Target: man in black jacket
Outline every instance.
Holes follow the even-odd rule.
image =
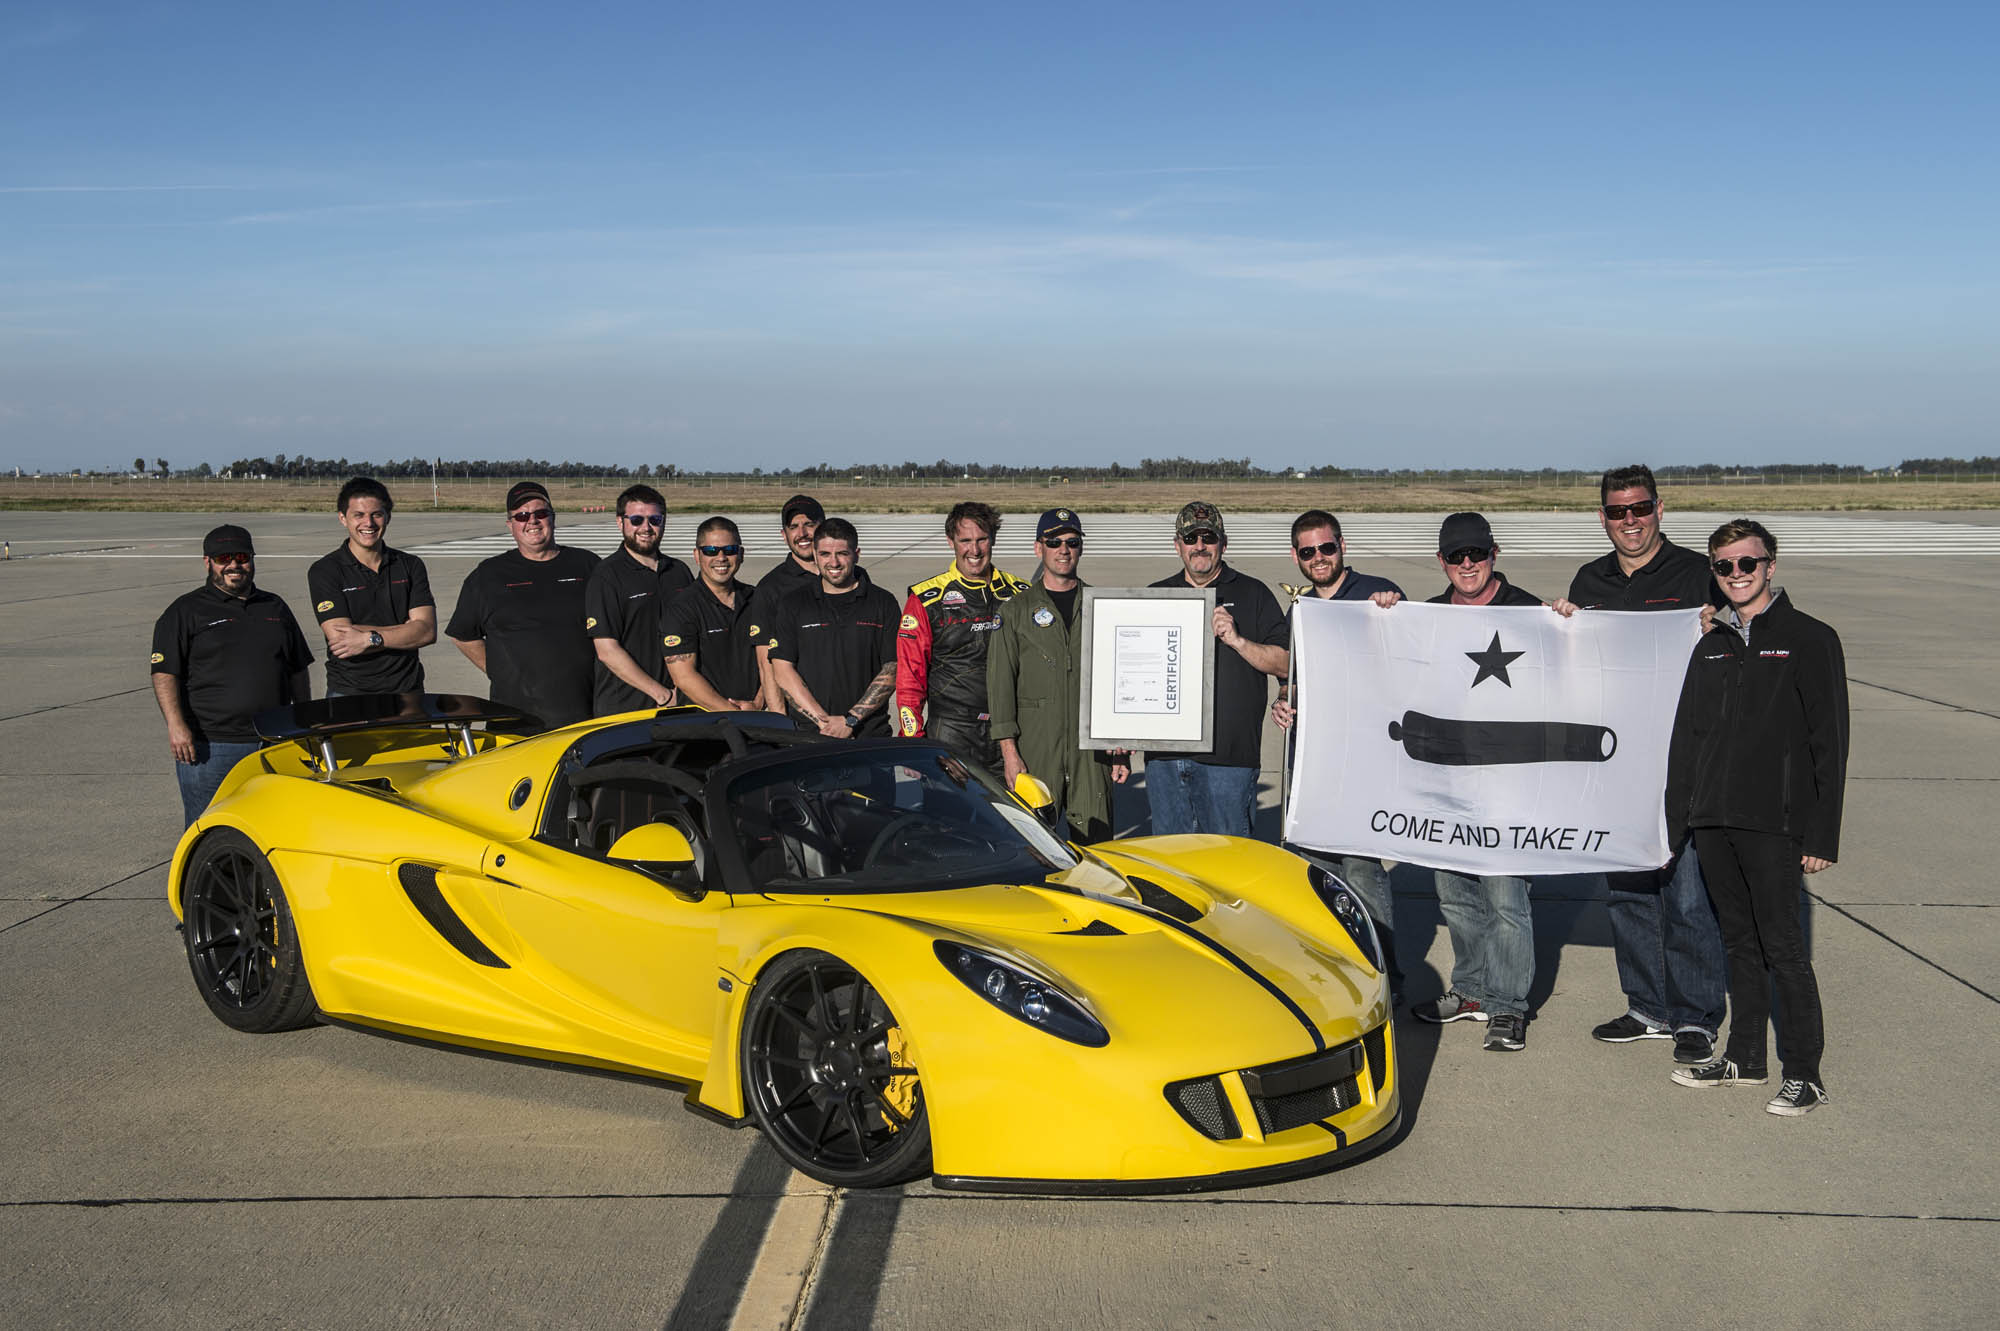
[[[1721,934],[1703,881],[1699,856],[1690,849],[1664,870],[1606,873],[1607,907],[1615,962],[1628,1010],[1592,1029],[1597,1040],[1613,1043],[1672,1039],[1675,1061],[1691,1065],[1709,1062],[1724,1013],[1725,971]],[[1601,479],[1599,517],[1613,549],[1577,570],[1567,598],[1581,609],[1638,612],[1685,610],[1725,604],[1702,554],[1669,541],[1661,530],[1662,505],[1654,475],[1642,464],[1608,470]]]
[[[1819,1071],[1824,1042],[1820,994],[1800,924],[1801,871],[1816,874],[1837,859],[1848,741],[1848,706],[1842,646],[1834,629],[1794,608],[1774,580],[1777,542],[1760,523],[1743,518],[1720,526],[1708,539],[1712,568],[1728,604],[1696,646],[1684,684],[1670,747],[1665,809],[1671,846],[1693,834],[1721,926],[1729,971],[1730,1030],[1724,1054],[1700,1066],[1675,1070],[1674,1081],[1695,1088],[1767,1082],[1766,1044],[1774,983],[1780,1004],[1783,1086],[1766,1107],[1773,1115],[1800,1116],[1828,1102]]]

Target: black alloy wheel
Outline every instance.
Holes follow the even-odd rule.
[[[853,1187],[893,1186],[926,1175],[930,1169],[930,1135],[918,1070],[910,1059],[901,1026],[876,988],[852,966],[824,952],[800,951],[778,959],[757,982],[746,1014],[743,1049],[746,1096],[759,1126],[781,1155],[796,1169],[826,1184]]]
[[[218,1019],[238,1030],[262,1034],[312,1025],[315,1006],[286,897],[271,864],[247,837],[231,829],[220,829],[204,837],[191,855],[184,877],[184,937],[188,958],[198,990]]]

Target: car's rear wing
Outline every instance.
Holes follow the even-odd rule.
[[[269,744],[296,740],[318,752],[322,778],[329,779],[338,766],[334,741],[372,731],[432,728],[448,731],[457,757],[477,753],[473,726],[530,734],[543,728],[540,719],[520,709],[474,696],[408,692],[396,694],[346,695],[297,703],[259,712],[252,722],[259,736]]]

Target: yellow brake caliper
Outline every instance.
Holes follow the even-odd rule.
[[[892,1078],[881,1090],[882,1101],[906,1122],[915,1115],[919,1088],[919,1077],[913,1073]],[[887,1030],[884,1041],[891,1066],[913,1066],[908,1059],[908,1043],[899,1025]],[[900,1129],[899,1121],[884,1115],[885,1124],[892,1132]]]

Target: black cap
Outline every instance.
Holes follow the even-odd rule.
[[[1492,530],[1485,516],[1475,512],[1460,512],[1448,516],[1441,525],[1437,553],[1446,554],[1470,547],[1493,548],[1495,544]]]
[[[816,526],[825,521],[825,512],[819,501],[807,494],[797,494],[787,501],[781,512],[781,527],[788,527],[793,517],[802,514],[809,516]]]
[[[203,555],[211,558],[231,554],[255,555],[250,533],[243,527],[231,524],[226,524],[215,528],[206,534],[203,544]]]
[[[1081,536],[1085,533],[1078,514],[1065,508],[1057,508],[1045,511],[1038,520],[1035,540],[1040,543],[1050,535],[1062,531],[1072,531]]]
[[[510,513],[517,509],[521,503],[532,497],[537,497],[553,506],[549,493],[541,483],[534,481],[521,481],[512,486],[506,495],[505,510]]]

